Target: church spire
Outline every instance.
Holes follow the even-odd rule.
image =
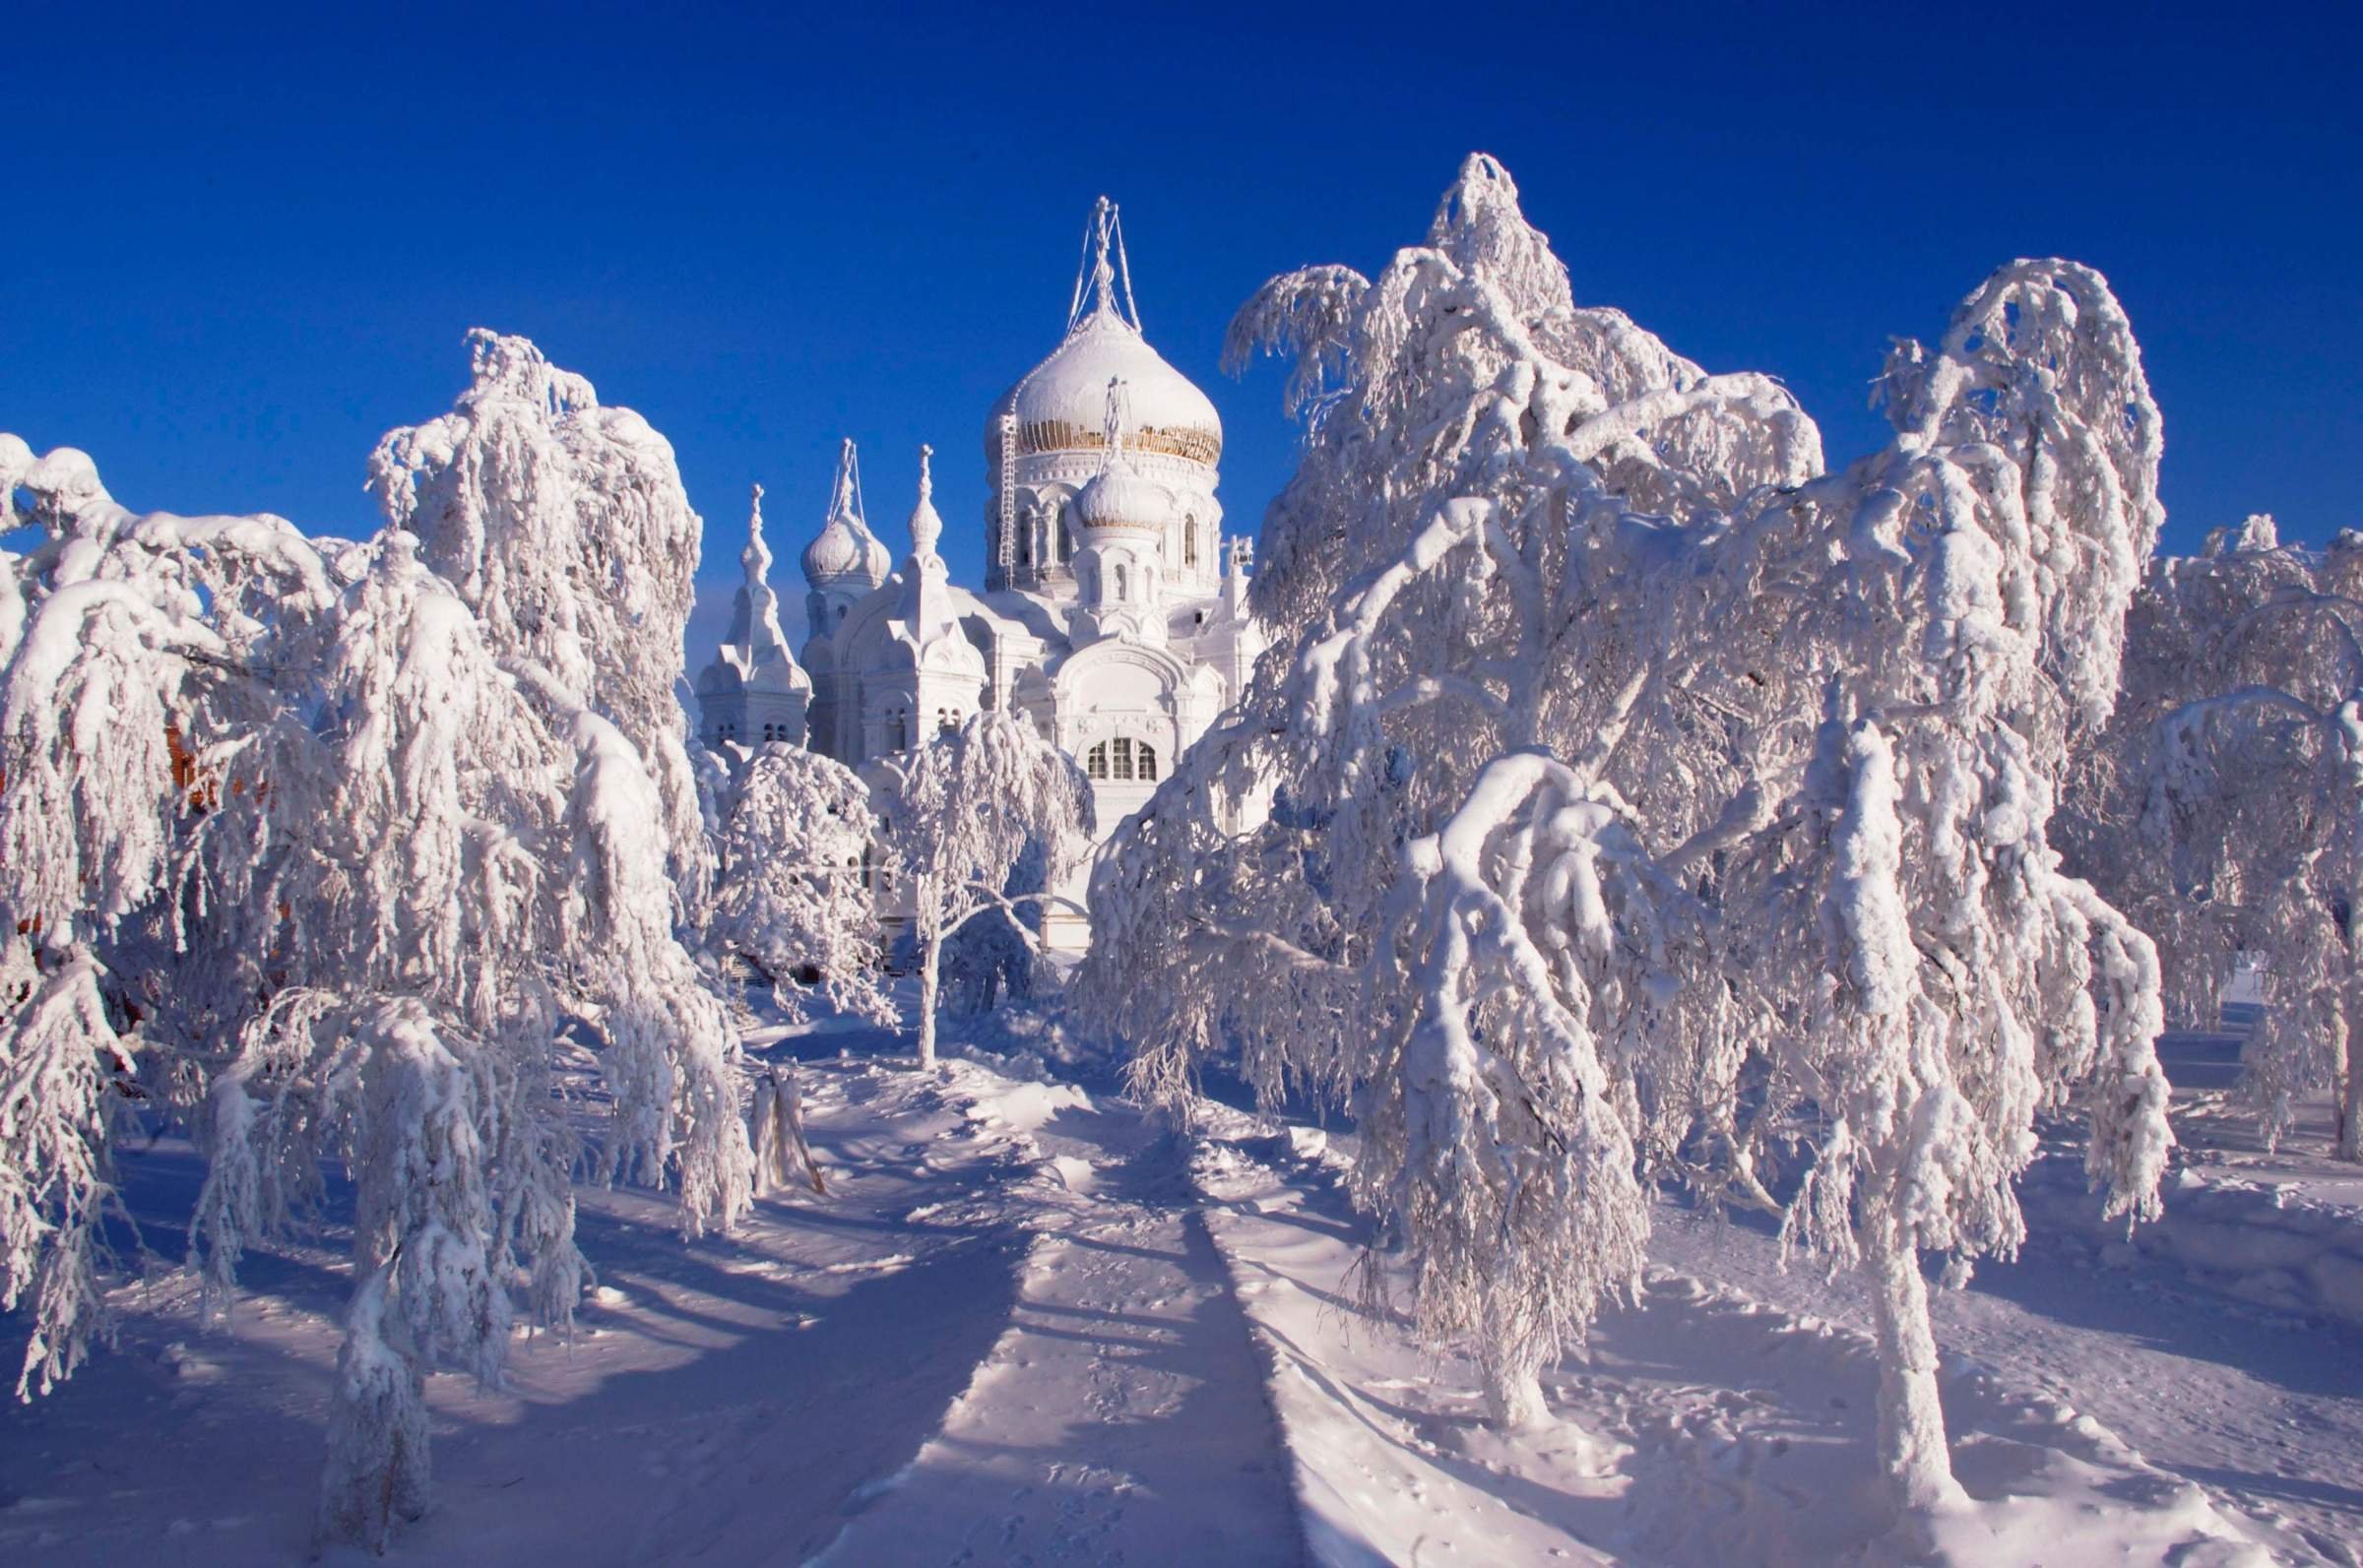
[[[750,747],[760,743],[800,740],[812,683],[791,652],[780,623],[778,597],[767,579],[773,558],[763,534],[762,485],[751,486],[747,542],[740,556],[744,576],[734,595],[729,628],[713,659],[699,675],[696,684],[705,735],[710,743],[734,742]]]
[[[776,645],[785,652],[785,640],[778,621],[778,599],[767,579],[773,558],[764,537],[761,505],[763,487],[757,482],[751,488],[748,541],[740,556],[744,577],[734,596],[732,622],[724,642],[742,649],[754,649]]]
[[[918,501],[909,523],[915,557],[924,558],[935,555],[935,545],[941,534],[942,522],[932,503],[931,467],[931,446],[923,444],[921,450]]]
[[[916,646],[924,648],[942,637],[959,635],[945,562],[935,549],[944,525],[932,502],[931,446],[922,445],[917,503],[909,521],[913,551],[903,567],[903,584],[899,614]]]

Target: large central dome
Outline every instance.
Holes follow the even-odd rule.
[[[1110,382],[1122,382],[1130,414],[1121,439],[1126,450],[1167,454],[1213,468],[1219,462],[1222,440],[1220,418],[1210,400],[1190,381],[1173,368],[1104,293],[1093,309],[1073,324],[1061,345],[995,404],[988,433],[988,450],[995,449],[1003,415],[1015,412],[1018,455],[1103,449]]]
[[[1103,196],[1094,210],[1088,236],[1093,255],[1087,274],[1078,276],[1064,339],[1057,347],[993,405],[986,434],[988,459],[1095,452],[1106,447],[1112,383],[1122,383],[1129,413],[1121,436],[1124,449],[1157,454],[1215,469],[1221,453],[1221,421],[1210,400],[1150,346],[1141,332],[1115,206]],[[1013,412],[1016,426],[1010,452],[1003,452],[1002,429]]]

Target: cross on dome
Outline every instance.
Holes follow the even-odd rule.
[[[849,437],[842,439],[840,457],[833,480],[831,500],[827,516],[831,518],[845,516],[860,521],[866,516],[861,499],[858,455],[855,442]]]
[[[751,583],[766,578],[773,559],[763,535],[763,522],[760,503],[764,492],[762,485],[758,482],[751,485],[751,494],[748,542],[740,556],[747,580]]]
[[[1103,473],[1114,467],[1121,458],[1123,432],[1126,421],[1127,401],[1122,378],[1113,376],[1109,379],[1103,429],[1104,457],[1102,467]]]
[[[886,578],[889,568],[889,551],[867,529],[862,497],[855,442],[843,440],[828,512],[822,530],[802,552],[802,567],[807,580],[816,590],[852,582],[874,588]]]
[[[1084,308],[1084,284],[1087,277],[1092,285],[1092,306],[1089,317],[1112,316],[1139,332],[1141,326],[1132,291],[1128,263],[1123,244],[1118,207],[1104,195],[1097,199],[1085,232],[1085,252],[1088,259],[1079,268],[1071,300],[1067,327],[1070,332],[1088,316]],[[1122,308],[1117,306],[1116,286],[1120,280]]]

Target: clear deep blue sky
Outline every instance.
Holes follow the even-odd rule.
[[[838,436],[861,441],[873,523],[900,547],[919,441],[933,442],[954,575],[980,574],[984,411],[1058,336],[1088,203],[1103,191],[1120,202],[1150,339],[1217,400],[1229,431],[1223,492],[1233,528],[1251,528],[1292,463],[1274,368],[1231,383],[1215,367],[1228,314],[1269,273],[1310,261],[1373,268],[1416,239],[1464,152],[1501,156],[1589,302],[1616,303],[1708,368],[1775,372],[1821,421],[1833,465],[1883,438],[1864,396],[1890,335],[1933,336],[1956,299],[2010,258],[2061,253],[2101,267],[2129,307],[2166,416],[2170,546],[2258,509],[2309,539],[2362,521],[2362,9],[2253,6],[2187,21],[2158,8],[1668,6],[1637,17],[1599,7],[1117,7],[1015,13],[911,6],[814,11],[346,6],[201,16],[21,0],[10,9],[0,141],[12,219],[0,256],[0,429],[93,451],[116,494],[137,507],[280,512],[320,533],[370,528],[363,461],[382,430],[443,411],[465,381],[464,329],[520,331],[669,435],[709,531],[708,578],[734,575],[747,481],[761,479],[792,605],[802,589],[791,563],[823,507]]]

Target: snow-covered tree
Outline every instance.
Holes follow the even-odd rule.
[[[531,659],[569,700],[613,722],[638,753],[657,786],[668,857],[695,913],[712,870],[675,687],[683,672],[682,633],[692,606],[703,523],[687,501],[671,444],[632,409],[602,407],[588,379],[555,366],[526,338],[476,329],[468,335],[473,382],[451,412],[420,426],[390,431],[370,458],[370,483],[391,524],[418,535],[426,564],[456,587],[499,657]]]
[[[945,941],[987,911],[1007,913],[1029,937],[1048,896],[1038,889],[1056,886],[1090,848],[1095,815],[1089,784],[1070,759],[1040,736],[1030,723],[1000,711],[988,710],[892,762],[877,802],[884,819],[881,838],[899,894],[910,906],[921,982],[918,1053],[923,1067],[934,1063],[942,951]],[[1040,867],[1032,890],[1011,885],[1022,861]]]
[[[342,1160],[356,1192],[355,1281],[320,1516],[327,1533],[378,1535],[424,1497],[422,1374],[440,1364],[494,1376],[506,1351],[514,1281],[532,1314],[563,1328],[585,1281],[570,1186],[582,1150],[552,1089],[554,1041],[570,1019],[589,1030],[615,1108],[597,1155],[607,1173],[678,1182],[685,1227],[729,1223],[750,1203],[753,1171],[721,1000],[678,940],[664,793],[625,735],[423,564],[416,538],[395,527],[365,545],[307,539],[282,519],[135,516],[108,497],[87,456],[63,449],[36,462],[20,441],[0,435],[0,495],[47,539],[6,564],[7,659],[0,689],[0,1300],[33,1302],[27,1382],[64,1377],[102,1326],[96,1278],[114,1126],[134,1101],[186,1119],[209,1160],[189,1240],[212,1311],[226,1304],[241,1250],[318,1212],[325,1162]],[[498,540],[511,520],[496,508],[478,520]]]
[[[1634,833],[1633,802],[1668,796],[1643,758],[1619,783],[1616,737],[1660,709],[1659,731],[1714,720],[1687,696],[1684,663],[1708,657],[1660,640],[1650,602],[1671,593],[1662,530],[1625,526],[1630,492],[1716,509],[1819,468],[1819,433],[1783,391],[1761,376],[1709,377],[1615,311],[1574,307],[1565,270],[1520,215],[1507,173],[1482,157],[1467,163],[1422,246],[1401,252],[1374,284],[1333,268],[1275,279],[1240,315],[1233,347],[1286,347],[1325,379],[1303,466],[1268,518],[1254,603],[1278,635],[1252,697],[1200,744],[1100,866],[1091,893],[1095,945],[1077,980],[1082,1001],[1135,1045],[1134,1081],[1156,1098],[1173,1098],[1199,1053],[1236,1038],[1252,1081],[1275,1098],[1297,1080],[1351,1098],[1364,1138],[1356,1192],[1396,1229],[1410,1268],[1414,1318],[1427,1335],[1473,1337],[1497,1415],[1521,1421],[1540,1413],[1537,1371],[1638,1273],[1647,1215],[1636,1151],[1639,1100],[1664,1098],[1640,1050],[1695,939],[1693,902]],[[1269,820],[1241,835],[1242,808],[1278,780]],[[1713,758],[1710,785],[1734,771]]]
[[[1907,1501],[1951,1496],[1917,1251],[2009,1251],[2020,1231],[2010,1183],[2031,1155],[2033,1114],[2089,1084],[2092,1172],[2124,1210],[2152,1207],[2166,1141],[2152,950],[2087,887],[2061,875],[2044,835],[2063,737],[2107,712],[2126,602],[2155,531],[2156,419],[2122,314],[2096,275],[2065,263],[2017,263],[1965,302],[1939,349],[1899,348],[1884,383],[1899,431],[1888,451],[1825,477],[1813,425],[1763,377],[1704,375],[1616,313],[1580,309],[1498,163],[1466,165],[1429,235],[1369,285],[1335,268],[1278,279],[1244,311],[1236,341],[1294,348],[1314,417],[1303,469],[1271,515],[1258,599],[1279,635],[1245,706],[1195,750],[1098,865],[1079,1000],[1134,1042],[1136,1083],[1173,1097],[1200,1054],[1231,1038],[1267,1095],[1298,1079],[1351,1098],[1364,1136],[1355,1188],[1400,1243],[1423,1331],[1473,1338],[1498,1415],[1537,1411],[1536,1370],[1638,1273],[1653,1172],[1774,1207],[1761,1166],[1801,1143],[1807,1165],[1789,1234],[1864,1268],[1887,1354],[1884,1459]],[[1270,820],[1241,833],[1239,803],[1273,789]]]
[[[71,1373],[106,1326],[96,1274],[106,1253],[99,1218],[112,1205],[111,1135],[135,1095],[192,1103],[188,1087],[151,1054],[222,1049],[272,957],[267,940],[244,941],[221,972],[170,973],[183,933],[260,936],[269,914],[218,909],[188,870],[209,852],[216,820],[256,815],[265,803],[222,777],[217,731],[232,751],[288,706],[268,672],[280,648],[300,666],[316,664],[339,589],[323,552],[278,518],[135,517],[111,501],[86,454],[62,448],[36,460],[20,439],[0,433],[0,530],[29,525],[47,534],[28,555],[7,557],[0,603],[0,1309],[31,1302],[32,1328],[19,1393],[48,1389]]]
[[[2094,751],[2098,774],[2076,807],[2078,863],[2161,942],[2181,1010],[2209,1021],[2242,954],[2261,956],[2268,1010],[2243,1051],[2243,1086],[2269,1143],[2285,1133],[2298,1098],[2328,1089],[2333,1098],[2333,1150],[2340,1159],[2363,1160],[2363,968],[2358,967],[2352,909],[2363,876],[2363,535],[2341,533],[2322,552],[2280,542],[2270,517],[2252,517],[2240,529],[2215,531],[2198,556],[2154,561],[2129,623],[2126,680],[2115,718]]]
[[[2124,619],[2164,514],[2155,497],[2160,426],[2126,317],[2097,273],[2052,260],[2008,266],[1962,303],[1938,347],[1901,343],[1881,385],[1897,435],[1885,451],[1766,504],[1751,522],[1752,553],[1787,564],[1756,590],[1759,606],[1722,605],[1743,637],[1766,625],[1765,591],[1809,596],[1818,613],[1794,619],[1782,672],[1791,720],[1819,708],[1813,747],[1756,830],[1734,847],[1719,891],[1718,944],[1768,1025],[1776,1090],[1796,1105],[1810,1161],[1787,1215],[1786,1238],[1862,1268],[1883,1349],[1882,1459],[1903,1501],[1931,1507],[1958,1497],[1945,1444],[1920,1252],[1949,1253],[1957,1278],[1979,1254],[2012,1255],[2025,1232],[2012,1186],[2034,1153],[2034,1116],[2079,1099],[2089,1122],[2086,1169],[2114,1215],[2154,1216],[2170,1134],[2153,1043],[2163,1018],[2154,946],[2086,883],[2062,873],[2049,826],[2072,740],[2106,720],[2119,682]]]
[[[759,750],[726,787],[719,843],[720,869],[711,933],[718,948],[749,958],[773,980],[775,993],[792,1017],[803,1017],[801,994],[793,977],[807,968],[818,972],[818,988],[833,1006],[884,1024],[893,1020],[893,1005],[879,978],[882,938],[866,868],[873,825],[868,786],[840,762],[776,742]]]

